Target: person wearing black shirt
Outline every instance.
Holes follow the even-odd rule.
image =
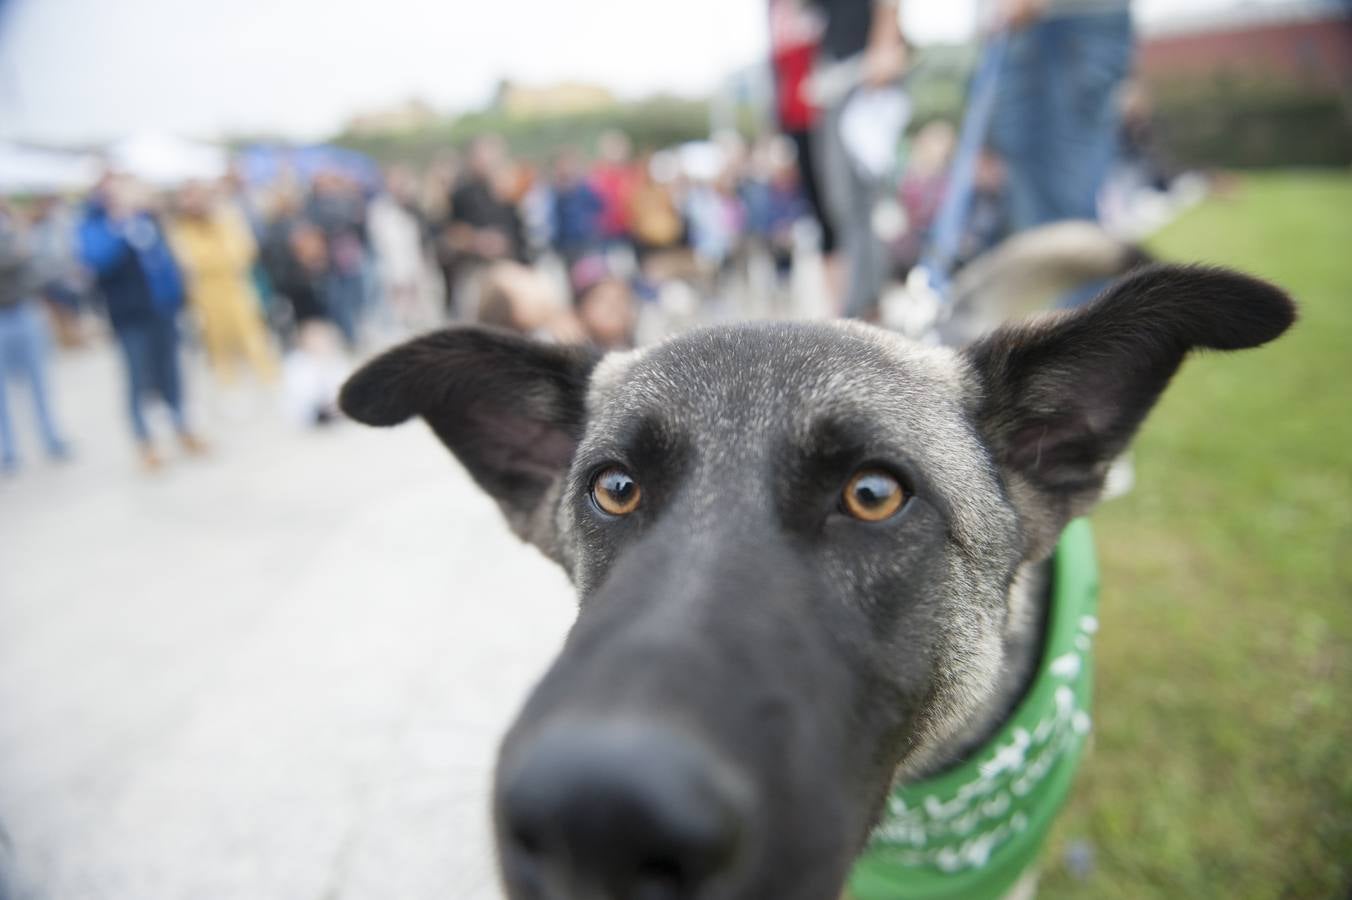
[[[14,374],[28,381],[37,421],[48,455],[55,460],[64,459],[68,454],[68,447],[55,421],[50,395],[48,340],[46,321],[37,299],[43,275],[17,219],[0,201],[0,477],[18,468],[18,451],[7,400],[7,375]]]
[[[841,134],[841,119],[846,106],[857,88],[880,88],[897,81],[903,72],[907,54],[899,23],[900,10],[898,0],[810,0],[825,18],[813,79],[818,102],[825,108],[814,133],[814,149],[826,198],[826,206],[844,252],[849,276],[842,309],[846,317],[866,317],[874,314],[885,283],[888,266],[885,248],[873,230],[874,208],[884,187],[878,178],[855,164]]]
[[[503,143],[495,135],[478,138],[471,147],[466,171],[452,191],[448,220],[443,232],[443,253],[446,263],[449,289],[448,302],[462,315],[468,313],[462,293],[465,285],[488,263],[504,260],[526,263],[530,261],[523,222],[515,204],[508,198],[506,188],[512,173]]]

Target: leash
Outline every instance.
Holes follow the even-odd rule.
[[[910,306],[903,317],[908,321],[904,329],[914,337],[933,334],[935,327],[948,312],[951,282],[970,208],[980,156],[994,113],[1000,78],[1008,52],[1009,34],[1003,29],[993,33],[986,41],[970,86],[968,104],[963,117],[958,144],[943,199],[926,249],[918,265],[911,270],[906,281],[907,300]]]

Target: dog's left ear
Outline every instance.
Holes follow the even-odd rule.
[[[1283,292],[1269,284],[1227,270],[1157,265],[1124,278],[1091,304],[1076,310],[1003,327],[962,351],[979,378],[973,414],[1001,469],[1023,521],[1029,559],[1047,555],[1066,522],[1088,510],[1099,497],[1108,466],[1124,449],[1186,355],[1192,349],[1234,350],[1259,346],[1281,335],[1295,320],[1295,306]]]
[[[497,501],[515,531],[554,556],[552,522],[545,506],[551,489],[566,471],[585,426],[585,403],[588,381],[599,355],[585,348],[544,344],[508,332],[472,327],[447,329],[412,340],[373,359],[350,378],[341,391],[339,405],[349,417],[369,425],[393,426],[420,415],[484,490]]]

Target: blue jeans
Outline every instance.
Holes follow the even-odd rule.
[[[333,273],[328,276],[325,287],[325,296],[328,313],[341,333],[348,348],[354,349],[357,343],[360,318],[365,299],[366,284],[361,271],[353,273]]]
[[[1116,91],[1130,69],[1133,42],[1130,13],[1124,11],[1047,17],[1012,35],[992,125],[992,140],[1007,164],[1011,225],[1018,231],[1069,219],[1097,220],[1097,198],[1117,152],[1119,115]]]
[[[33,401],[35,414],[43,442],[48,453],[56,458],[65,454],[65,444],[55,423],[50,400],[47,374],[49,343],[46,323],[36,302],[29,301],[0,310],[0,466],[8,467],[17,464],[18,452],[8,404],[8,385],[11,374],[27,381]]]
[[[134,435],[139,442],[146,443],[150,441],[150,433],[144,416],[143,403],[146,394],[153,392],[159,396],[169,408],[175,428],[180,434],[186,431],[179,357],[179,337],[175,319],[164,316],[156,316],[148,321],[122,325],[115,330],[126,363],[129,412]]]

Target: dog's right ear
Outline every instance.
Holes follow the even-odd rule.
[[[1269,284],[1228,270],[1199,267],[1153,266],[1122,279],[1092,303],[1077,310],[1004,326],[963,351],[979,380],[974,416],[1000,468],[1022,519],[1028,559],[1046,556],[1067,521],[1086,512],[1098,499],[1109,465],[1125,448],[1187,354],[1194,349],[1235,350],[1258,346],[1281,335],[1295,320],[1295,306],[1281,290]]]
[[[339,404],[347,416],[371,426],[393,426],[420,415],[476,480],[498,503],[515,531],[552,554],[551,536],[540,532],[553,526],[540,515],[551,488],[564,475],[585,427],[585,402],[589,378],[599,356],[586,348],[543,344],[508,332],[469,327],[445,329],[407,342],[371,360],[348,380],[340,394]]]

